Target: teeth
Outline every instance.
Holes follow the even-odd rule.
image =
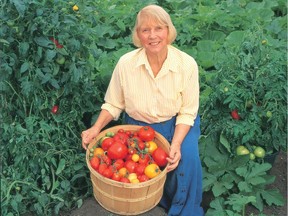
[[[158,45],[160,43],[158,42],[153,42],[149,44],[153,45]]]

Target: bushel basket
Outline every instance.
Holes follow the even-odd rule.
[[[133,132],[139,130],[141,126],[129,125],[118,125],[104,130],[90,143],[86,152],[86,162],[90,171],[90,175],[92,183],[94,196],[97,201],[102,207],[111,212],[121,215],[138,215],[148,211],[155,207],[159,202],[162,196],[167,173],[166,166],[161,172],[158,176],[147,181],[134,184],[132,183],[125,183],[112,180],[105,177],[101,175],[95,170],[91,167],[89,159],[90,149],[108,132],[112,132],[116,134],[119,129],[124,129],[124,132],[128,130]],[[169,143],[162,135],[155,131],[155,138],[154,142],[156,142],[158,146],[162,147],[168,154],[169,150]]]

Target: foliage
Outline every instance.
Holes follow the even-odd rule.
[[[251,150],[255,144],[264,147],[268,153],[273,151],[286,150],[286,97],[287,91],[285,83],[287,79],[285,51],[287,22],[287,4],[284,0],[272,1],[265,0],[261,1],[238,0],[234,1],[210,1],[206,0],[190,1],[179,0],[121,1],[112,0],[106,1],[77,1],[78,11],[73,10],[74,2],[51,0],[34,1],[5,0],[0,3],[1,7],[0,18],[0,56],[1,126],[1,215],[21,215],[27,213],[42,215],[57,215],[62,210],[69,210],[82,205],[83,199],[92,194],[89,172],[85,163],[85,153],[81,147],[80,133],[94,122],[99,112],[111,73],[119,57],[128,51],[134,49],[130,37],[135,18],[136,12],[146,4],[155,3],[162,5],[169,12],[178,31],[177,39],[175,45],[195,57],[200,66],[201,88],[201,105],[200,109],[203,136],[200,141],[200,150],[204,173],[204,190],[213,192],[215,198],[211,203],[208,213],[220,215],[235,215],[240,213],[245,205],[253,203],[261,212],[265,204],[281,205],[283,201],[277,191],[265,190],[266,185],[273,182],[274,178],[267,174],[270,166],[262,160],[251,161],[246,157],[237,157],[234,153],[236,147],[242,143]],[[237,122],[230,117],[230,111],[238,109],[241,119]],[[58,108],[57,112],[52,111],[54,105]]]

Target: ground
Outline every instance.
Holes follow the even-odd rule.
[[[275,161],[271,170],[270,169],[270,174],[276,176],[276,180],[270,187],[278,189],[286,200],[287,198],[287,152],[280,152]],[[85,200],[81,208],[70,211],[72,212],[61,214],[64,216],[96,216],[94,215],[101,216],[118,216],[106,210],[97,203],[93,196]],[[268,216],[287,216],[287,199],[285,205],[280,207],[276,206],[266,206],[263,213]],[[143,214],[138,216],[165,216],[167,215],[161,207],[157,206],[149,211]],[[256,216],[260,213],[252,206],[248,206],[246,209],[246,216]],[[210,198],[209,194],[203,194],[203,203],[204,209],[209,206]]]

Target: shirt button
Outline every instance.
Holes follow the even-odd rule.
[[[178,174],[182,177],[184,176],[184,173],[182,173]]]

